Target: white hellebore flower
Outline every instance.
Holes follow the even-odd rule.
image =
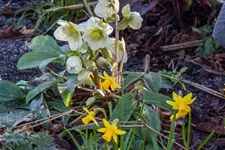
[[[67,68],[66,66],[68,73],[73,74],[78,74],[82,69],[82,63],[81,59],[77,56],[72,56],[68,58],[66,64],[67,64]]]
[[[138,12],[130,12],[130,5],[128,4],[122,8],[122,13],[124,17],[124,19],[128,21],[127,25],[128,25],[133,29],[139,29],[141,28],[143,19],[142,18]]]
[[[124,52],[124,63],[126,63],[128,59],[126,48],[124,38],[123,40],[123,37],[121,41],[119,41],[118,45],[119,43],[118,50],[118,62],[122,61],[122,57]],[[113,55],[115,56],[115,40],[117,39],[113,38],[110,38],[111,42],[109,46],[107,47],[109,51],[110,50]]]
[[[104,29],[97,25],[93,25],[93,26],[88,27],[86,31],[83,36],[83,40],[87,42],[89,46],[92,50],[98,50],[98,49],[107,47],[107,46],[109,42],[109,38],[107,34]]]
[[[98,0],[98,2],[94,10],[94,11],[96,14],[98,16],[105,19],[106,20],[107,18],[112,16],[113,15],[118,13],[119,11],[119,0]]]
[[[74,51],[81,47],[82,43],[81,30],[79,26],[71,22],[63,21],[64,20],[59,20],[57,23],[62,26],[60,26],[55,30],[54,35],[57,40],[63,41],[67,41],[69,44],[70,49]]]
[[[109,35],[113,32],[113,28],[112,26],[108,24],[103,22],[104,21],[96,17],[90,17],[86,22],[79,24],[80,27],[83,32],[85,32],[89,26],[90,27],[94,25],[97,25],[103,28],[107,34],[108,35]]]

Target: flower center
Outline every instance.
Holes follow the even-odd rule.
[[[96,41],[100,40],[103,36],[103,34],[101,30],[94,30],[91,35],[91,38],[95,41]]]

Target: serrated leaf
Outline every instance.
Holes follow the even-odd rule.
[[[77,86],[81,84],[78,80],[77,77],[78,76],[72,75],[70,76],[68,76],[68,78],[67,82],[63,83],[58,83],[57,88],[58,86],[58,90],[61,96],[66,107],[70,106],[69,105],[70,100],[71,101],[74,91],[74,90]]]
[[[124,80],[124,89],[125,89],[129,86],[134,83],[141,78],[144,74],[145,73],[137,72],[132,72],[128,74]]]
[[[151,91],[146,91],[144,90],[140,93],[142,94],[144,99],[144,103],[149,104],[151,104],[166,110],[171,111],[172,111],[171,106],[169,106],[166,102],[166,100],[170,100],[173,99],[165,95],[155,92]]]
[[[18,86],[17,86],[13,83],[8,81],[2,80],[0,80],[0,103],[3,102],[4,102],[16,99],[16,98],[24,96],[24,94]]]
[[[112,114],[110,118],[111,122],[112,121],[117,118],[118,119],[121,121],[128,121],[133,113],[134,110],[136,105],[136,101],[134,101],[134,99],[132,95],[133,94],[124,94],[121,99],[120,99],[118,104],[117,104],[113,110]]]
[[[24,54],[19,60],[17,64],[17,68],[20,69],[25,69],[38,67],[41,63],[47,59],[51,58],[55,58],[55,56],[48,52],[35,51],[33,52],[29,52]]]
[[[26,103],[29,103],[31,100],[44,91],[56,85],[56,83],[52,81],[48,81],[44,83],[39,85],[34,89],[30,91],[27,95],[26,99]]]

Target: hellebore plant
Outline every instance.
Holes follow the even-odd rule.
[[[72,128],[66,129],[61,133],[62,137],[69,135],[79,150],[88,149],[116,149],[127,150],[146,149],[150,148],[155,149],[159,149],[164,146],[165,140],[169,139],[167,149],[171,150],[174,143],[185,150],[189,148],[190,139],[191,109],[190,105],[194,102],[196,98],[192,98],[192,92],[183,97],[173,92],[171,101],[167,96],[160,93],[163,88],[172,88],[170,84],[164,83],[163,76],[159,73],[147,71],[146,67],[144,72],[123,72],[123,66],[128,60],[126,48],[126,40],[118,33],[122,30],[129,28],[137,30],[141,28],[143,19],[138,12],[132,12],[129,4],[122,7],[122,18],[119,18],[119,0],[99,0],[94,10],[97,17],[91,17],[85,22],[77,24],[68,21],[58,20],[59,27],[54,31],[54,38],[67,43],[61,48],[51,36],[38,36],[34,38],[29,46],[31,51],[23,55],[17,64],[19,69],[23,69],[39,67],[43,74],[42,76],[36,79],[34,83],[27,83],[21,92],[19,86],[8,84],[10,88],[15,87],[14,92],[21,98],[25,92],[29,91],[26,96],[26,104],[30,104],[33,112],[42,112],[37,116],[43,116],[43,111],[47,110],[44,116],[49,115],[47,119],[51,120],[52,114],[59,112],[61,115],[56,114],[57,121]],[[188,125],[187,140],[184,126],[183,129],[183,139],[185,147],[174,141],[174,137],[175,121],[180,118],[184,119],[189,114]],[[161,128],[161,121],[158,113],[160,109],[175,112],[170,118],[172,122],[169,138],[163,134]],[[63,70],[56,72],[50,69],[47,65],[54,62],[59,63],[64,67]],[[73,134],[69,132],[78,132],[82,138],[82,146],[76,140]],[[13,96],[9,95],[7,100],[11,101]],[[5,87],[0,80],[0,88]],[[111,22],[115,24],[115,29],[111,26]],[[66,117],[60,120],[59,118],[66,115]],[[103,133],[102,138],[100,138],[100,133]],[[81,132],[86,129],[86,133]],[[6,90],[7,93],[12,90]]]

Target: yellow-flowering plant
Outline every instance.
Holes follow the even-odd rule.
[[[43,75],[31,82],[23,82],[21,87],[6,81],[0,81],[0,105],[5,106],[5,102],[16,100],[24,100],[25,105],[29,105],[32,113],[41,118],[29,124],[33,128],[44,123],[44,129],[52,128],[56,128],[54,123],[62,125],[60,136],[70,142],[67,143],[74,143],[74,147],[80,150],[88,149],[92,150],[97,149],[131,150],[144,149],[152,149],[156,150],[165,148],[166,142],[168,150],[173,149],[173,143],[183,149],[189,149],[190,133],[191,104],[197,99],[190,93],[183,97],[173,91],[172,98],[164,94],[166,89],[173,89],[168,79],[174,83],[182,83],[179,78],[182,71],[177,74],[174,72],[172,76],[158,72],[150,72],[149,69],[150,60],[147,54],[143,72],[123,72],[124,63],[128,62],[128,55],[126,47],[126,37],[122,37],[121,30],[130,29],[139,30],[142,25],[143,19],[139,13],[132,10],[129,4],[121,6],[122,17],[118,14],[120,7],[120,0],[97,0],[93,15],[88,20],[78,24],[68,21],[60,20],[56,23],[59,25],[53,33],[54,37],[41,35],[34,38],[29,45],[31,51],[23,55],[18,63],[18,68],[23,69],[39,67]],[[186,140],[186,132],[182,133],[183,136],[184,146],[174,141],[175,120],[183,119],[184,124],[186,115],[188,115],[188,131]],[[163,123],[160,118],[161,111],[165,111],[174,112],[170,118],[172,125],[169,137],[160,124]],[[59,63],[60,69],[51,69],[50,63]],[[84,2],[85,6],[89,12],[92,10],[85,0]],[[24,122],[24,121],[14,123],[14,127]],[[60,41],[60,45],[64,42],[63,47],[57,44],[56,40]]]

